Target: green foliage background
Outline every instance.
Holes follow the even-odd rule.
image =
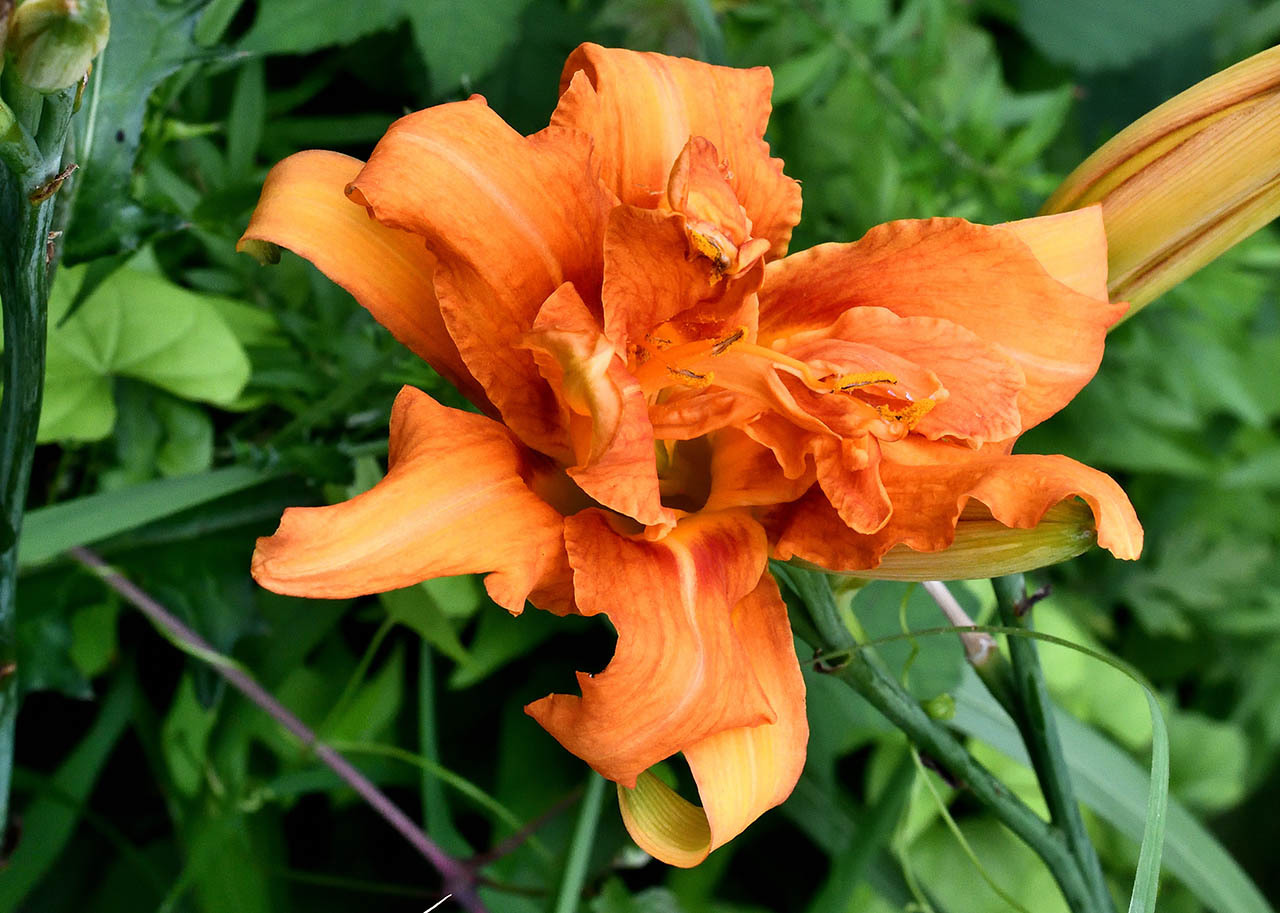
[[[546,124],[564,57],[583,40],[774,68],[773,148],[804,186],[804,216],[792,248],[848,239],[887,219],[951,214],[989,223],[1029,216],[1070,168],[1121,126],[1193,82],[1280,39],[1278,0],[971,0],[607,0],[209,0],[111,0],[112,37],[74,127],[78,175],[63,193],[66,235],[52,308],[47,388],[19,598],[23,706],[18,728],[15,830],[0,881],[0,913],[421,911],[438,897],[436,876],[313,757],[59,553],[90,542],[352,757],[456,856],[483,854],[532,821],[529,837],[484,863],[485,898],[495,911],[550,910],[570,855],[588,859],[579,909],[601,913],[938,910],[959,913],[1012,909],[988,887],[944,821],[924,779],[939,791],[988,877],[1029,911],[1065,910],[1046,871],[962,793],[912,766],[900,736],[838,684],[812,678],[810,764],[793,798],[695,871],[666,870],[631,847],[609,802],[591,846],[570,839],[587,770],[521,713],[522,705],[607,662],[612,640],[604,623],[499,611],[473,579],[445,580],[341,604],[285,599],[255,588],[246,571],[255,536],[270,534],[284,506],[340,500],[380,477],[390,401],[409,382],[453,404],[459,398],[318,272],[291,254],[271,270],[233,252],[269,165],[300,148],[325,147],[364,157],[390,122],[405,111],[479,92],[521,131]],[[1101,374],[1065,412],[1024,438],[1023,450],[1066,453],[1116,475],[1130,492],[1149,535],[1142,562],[1124,565],[1099,552],[1043,573],[1055,595],[1037,609],[1039,627],[1133,661],[1160,689],[1171,730],[1175,800],[1161,911],[1268,910],[1185,810],[1201,818],[1268,896],[1280,894],[1272,850],[1280,833],[1280,437],[1280,239],[1268,228],[1113,333]],[[1075,653],[1044,649],[1056,696],[1083,725],[1066,731],[1082,775],[1097,781],[1090,823],[1119,898],[1132,878],[1144,786],[1137,780],[1152,731],[1135,684]],[[958,727],[981,730],[959,649],[947,639],[884,648],[922,699],[956,695]],[[871,637],[938,624],[926,597],[902,585],[876,584],[846,598]],[[1038,801],[1027,769],[978,741],[973,749],[1017,790]],[[973,612],[991,611],[986,587],[960,588]]]

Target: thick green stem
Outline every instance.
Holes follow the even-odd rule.
[[[47,248],[63,148],[71,112],[72,89],[44,98],[22,100],[41,107],[37,113],[22,110],[14,100],[18,124],[38,126],[36,137],[22,135],[22,155],[0,156],[0,300],[3,311],[4,347],[2,363],[3,393],[0,397],[0,834],[6,824],[18,699],[16,652],[16,591],[19,537],[35,446],[44,376],[48,275]],[[31,150],[39,151],[32,162]]]
[[[1057,882],[1070,908],[1078,913],[1110,913],[1111,906],[1099,907],[1090,885],[1062,833],[1040,817],[967,752],[965,746],[942,724],[928,715],[916,699],[895,680],[868,660],[845,624],[841,621],[825,577],[788,567],[784,578],[801,597],[823,642],[815,645],[823,654],[850,658],[834,663],[819,662],[818,667],[850,685],[995,815],[1005,826],[1039,855]]]
[[[1021,733],[1053,822],[1060,829],[1090,888],[1094,910],[1114,911],[1114,903],[1107,887],[1098,856],[1085,828],[1058,733],[1051,701],[1033,638],[1009,637],[1013,700],[1006,705]],[[1006,627],[1031,628],[1024,575],[1016,574],[992,580],[1002,621]]]

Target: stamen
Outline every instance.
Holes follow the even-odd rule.
[[[936,402],[931,398],[916,402],[912,402],[901,409],[897,409],[890,405],[876,405],[876,410],[886,421],[902,423],[909,429],[913,427],[936,406]]]
[[[712,383],[714,375],[710,372],[703,374],[699,374],[688,369],[668,366],[667,371],[683,385],[698,389],[708,386]]]
[[[832,382],[832,386],[838,390],[845,391],[874,384],[886,384],[895,385],[899,382],[896,376],[888,372],[870,372],[866,373],[843,375]],[[906,398],[910,398],[908,393]]]
[[[727,239],[719,240],[707,232],[689,228],[688,233],[689,243],[699,254],[711,260],[714,272],[714,279],[718,280],[729,268],[731,264],[730,254],[725,250],[723,244],[733,247]],[[736,255],[736,247],[732,250]]]
[[[745,328],[740,327],[731,335],[719,341],[712,348],[711,353],[714,357],[722,354],[733,345],[744,338],[746,332]]]

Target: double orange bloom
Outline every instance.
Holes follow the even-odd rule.
[[[1105,237],[1098,208],[988,228],[948,218],[883,224],[854,244],[828,244],[786,257],[802,196],[763,141],[773,83],[768,69],[733,70],[682,59],[583,45],[568,59],[551,127],[524,138],[476,98],[417,112],[394,123],[366,162],[319,150],[296,154],[272,170],[244,241],[281,244],[312,261],[470,399],[484,415],[449,408],[406,386],[392,409],[388,476],[372,490],[338,506],[288,509],[275,536],[259,540],[252,571],[261,584],[280,593],[332,598],[379,592],[447,574],[484,573],[491,598],[515,614],[527,602],[553,613],[607,614],[618,634],[615,657],[600,675],[578,675],[582,696],[551,694],[526,710],[567,748],[618,785],[624,818],[639,845],[672,864],[693,865],[788,795],[802,770],[807,736],[804,689],[784,605],[765,564],[770,556],[851,572],[874,568],[893,547],[934,553],[951,545],[963,509],[1009,528],[1033,528],[1050,507],[1078,495],[1093,509],[1099,544],[1126,559],[1139,554],[1142,532],[1124,494],[1107,476],[1060,456],[1010,455],[1018,434],[1062,408],[1098,369],[1106,329],[1125,309],[1107,301]],[[672,793],[646,769],[683,751],[703,799],[701,810]]]

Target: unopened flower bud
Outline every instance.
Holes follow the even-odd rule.
[[[1112,298],[1131,302],[1130,315],[1280,214],[1280,46],[1249,58],[1205,80],[1163,104],[1123,130],[1077,168],[1046,203],[1043,213],[1057,213],[1101,202],[1109,249],[1109,290]]]
[[[1083,501],[1072,499],[1051,507],[1035,527],[1028,529],[1012,528],[996,521],[980,502],[969,501],[956,525],[955,539],[949,547],[939,552],[917,551],[900,544],[887,552],[877,567],[856,572],[857,577],[909,581],[982,579],[1026,571],[1061,562],[1077,556],[1096,544],[1096,530],[1092,512]]]
[[[5,49],[24,84],[40,92],[54,92],[74,85],[86,75],[91,64],[107,43],[110,20],[105,0],[22,0],[12,14]]]

